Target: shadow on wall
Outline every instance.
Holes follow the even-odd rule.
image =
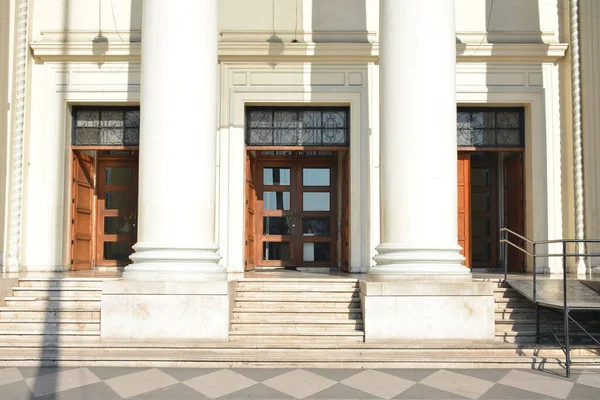
[[[313,42],[317,43],[336,42],[346,42],[369,43],[367,27],[366,0],[312,0],[312,32]]]

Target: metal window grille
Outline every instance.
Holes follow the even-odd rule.
[[[460,147],[499,147],[508,148],[512,147],[519,148],[524,148],[524,108],[465,108],[459,107],[457,115],[457,145]]]
[[[139,107],[73,107],[72,144],[76,146],[139,146],[140,126],[140,112]]]
[[[247,107],[246,112],[246,144],[252,146],[349,146],[349,123],[348,119],[349,111],[348,107],[317,107],[313,108],[301,107],[292,108],[288,107]]]

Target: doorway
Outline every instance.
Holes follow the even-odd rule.
[[[253,152],[248,152],[246,175],[246,270],[257,268],[319,268],[344,267],[344,262],[348,263],[348,246],[343,245],[348,242],[349,224],[347,207],[349,191],[343,180],[349,183],[346,170],[349,166],[347,153],[334,151],[314,152],[298,151],[266,152],[260,150],[255,158]]]
[[[137,241],[138,168],[138,151],[100,150],[74,150],[73,153],[71,258],[71,270],[82,270],[97,267],[119,267],[126,266],[133,251],[132,247]]]

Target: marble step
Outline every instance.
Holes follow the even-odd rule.
[[[346,335],[338,333],[337,334],[319,335],[315,334],[311,335],[285,334],[270,335],[265,334],[260,338],[256,338],[256,334],[237,331],[231,331],[229,339],[230,342],[241,342],[257,344],[263,343],[266,344],[287,344],[294,345],[300,342],[310,341],[315,343],[343,345],[345,343],[360,343],[364,342],[364,335]],[[325,355],[321,349],[322,356]]]
[[[261,317],[251,318],[244,316],[240,316],[236,319],[235,315],[232,321],[232,326],[242,326],[246,325],[259,326],[313,326],[317,328],[324,326],[343,326],[360,327],[362,330],[363,323],[363,319],[355,319],[313,318],[309,318],[283,317],[279,318]]]
[[[18,287],[52,288],[95,288],[102,289],[103,280],[88,280],[58,279],[34,279],[20,278]]]
[[[325,323],[321,324],[317,323],[309,324],[290,324],[280,323],[266,324],[232,323],[230,332],[242,332],[246,334],[265,335],[271,335],[286,334],[310,336],[342,335],[363,335],[362,329],[363,327],[362,323],[341,324],[335,323]]]
[[[45,331],[35,330],[25,331],[27,330],[20,330],[18,331],[0,331],[0,341],[6,342],[9,341],[11,342],[27,340],[41,340],[47,343],[53,343],[58,341],[69,340],[83,341],[96,340],[100,339],[100,331],[78,331],[56,330],[52,331],[50,330]]]
[[[232,319],[236,321],[316,321],[339,320],[361,320],[363,315],[359,312],[349,313],[308,313],[300,311],[296,312],[274,312],[269,313],[261,312],[238,312],[234,311]]]
[[[334,302],[358,300],[360,299],[358,293],[331,292],[327,293],[319,292],[312,293],[300,292],[238,292],[236,296],[236,300],[253,300],[276,301],[305,302]]]
[[[52,307],[56,306],[71,307],[87,307],[100,306],[100,298],[84,296],[72,297],[54,297],[42,298],[19,296],[7,296],[5,299],[6,306],[27,308],[42,307]]]
[[[0,307],[0,319],[8,318],[39,319],[60,319],[64,318],[71,319],[100,319],[100,307],[88,308],[31,308],[9,307]]]
[[[246,308],[272,310],[280,311],[281,310],[312,310],[331,309],[350,310],[360,308],[360,301],[357,299],[350,301],[344,300],[340,301],[304,300],[295,302],[291,300],[285,301],[263,301],[252,299],[245,299],[236,298],[235,303],[235,308]]]
[[[251,291],[268,292],[346,292],[359,293],[358,285],[349,283],[338,284],[340,283],[330,284],[323,283],[307,284],[294,284],[264,283],[266,284],[258,283],[248,283],[244,284],[237,284],[237,292],[249,292]]]
[[[20,331],[55,332],[60,331],[71,331],[75,332],[90,331],[100,331],[100,320],[59,319],[40,320],[38,319],[0,319],[0,331],[4,332],[9,331],[15,332]]]
[[[54,297],[76,297],[80,296],[95,297],[99,300],[102,294],[102,288],[82,287],[60,288],[55,287],[51,288],[23,287],[13,287],[13,297],[35,297],[39,298]]]

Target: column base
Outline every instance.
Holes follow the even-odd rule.
[[[368,274],[373,275],[384,275],[389,276],[398,275],[402,276],[407,275],[413,275],[417,277],[424,275],[439,275],[443,276],[454,275],[458,277],[470,278],[470,269],[466,267],[462,264],[465,259],[460,253],[461,248],[459,246],[448,248],[417,248],[413,245],[409,246],[404,244],[381,244],[375,249],[379,252],[374,258],[377,264],[369,269]]]
[[[204,281],[227,280],[227,269],[218,263],[221,258],[218,252],[218,246],[214,245],[201,246],[192,248],[188,247],[163,246],[147,243],[138,243],[133,246],[135,253],[130,256],[133,263],[126,267],[123,275],[124,279],[144,281]]]

